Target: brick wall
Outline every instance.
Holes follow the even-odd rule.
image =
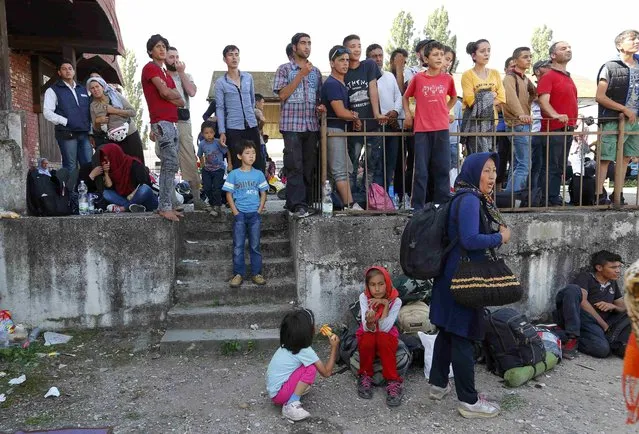
[[[14,110],[25,110],[27,120],[26,131],[26,142],[24,147],[26,152],[25,161],[29,163],[33,162],[39,155],[39,145],[38,141],[39,137],[38,116],[33,110],[32,76],[30,56],[21,54],[10,53],[10,67],[12,98],[12,105]]]

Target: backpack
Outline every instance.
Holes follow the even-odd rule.
[[[406,345],[402,340],[398,339],[398,345],[396,355],[397,370],[400,377],[405,377],[406,374],[412,362],[412,354]],[[376,357],[373,366],[373,372],[372,381],[374,385],[379,386],[386,384],[382,374],[382,368],[381,363],[378,357]],[[360,365],[359,352],[357,349],[350,359],[349,364],[352,372],[357,378]]]
[[[400,264],[404,274],[410,278],[425,280],[440,276],[444,265],[446,256],[457,240],[450,241],[447,235],[448,217],[453,198],[447,202],[436,207],[434,203],[427,203],[424,208],[413,215],[407,223],[402,234],[400,248]]]
[[[436,328],[430,323],[429,316],[429,306],[425,303],[421,301],[415,301],[401,307],[398,316],[398,327],[401,333],[410,334],[415,334],[420,331],[427,334],[434,332]]]
[[[27,176],[27,206],[29,214],[35,216],[66,216],[72,214],[70,196],[65,186],[65,182],[58,177],[56,171],[52,171],[52,175],[48,176],[40,173],[36,170],[31,170]]]
[[[543,206],[543,202],[542,197],[543,193],[541,188],[537,187],[530,190],[530,195],[527,187],[523,190],[514,192],[508,191],[501,191],[496,193],[496,207],[501,208],[538,207]]]
[[[632,327],[630,319],[627,314],[623,313],[616,315],[610,324],[606,336],[610,345],[611,352],[619,357],[623,358],[625,354],[625,351]]]
[[[353,355],[357,350],[358,346],[356,335],[356,329],[350,329],[345,326],[340,336],[340,346],[339,350],[340,356],[339,364],[350,364],[350,360]]]
[[[402,274],[392,279],[393,286],[398,292],[403,305],[407,304],[414,301],[423,301],[428,304],[430,301],[432,293],[432,282],[429,280],[421,280],[408,278],[407,276]]]
[[[372,183],[369,188],[368,197],[368,210],[389,211],[395,211],[395,206],[383,187],[376,183]]]
[[[527,320],[526,316],[511,308],[502,308],[492,312],[486,310],[485,325],[486,332],[484,344],[488,369],[495,374],[503,377],[504,373],[512,368],[531,366],[535,367],[536,363],[545,362],[546,352],[543,342],[534,326]]]

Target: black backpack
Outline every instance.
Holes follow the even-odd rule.
[[[405,227],[401,238],[400,251],[400,264],[404,274],[410,278],[421,280],[427,280],[441,275],[446,256],[457,240],[449,241],[447,234],[447,226],[449,212],[453,199],[449,201],[436,207],[432,202],[426,204],[424,209],[417,212],[410,218]]]
[[[526,366],[534,366],[540,362],[545,362],[545,348],[542,340],[534,327],[523,314],[512,308],[502,308],[492,312],[486,310],[485,325],[486,331],[484,345],[487,367],[491,372],[502,377],[508,369]]]
[[[624,358],[626,347],[631,331],[632,326],[630,319],[626,313],[618,313],[612,320],[606,333],[606,336],[610,345],[611,353],[619,357]]]
[[[27,176],[27,206],[29,214],[35,216],[66,216],[72,213],[70,196],[62,177],[57,176],[56,171],[52,171],[52,175],[48,176],[40,173],[36,170],[31,170]]]

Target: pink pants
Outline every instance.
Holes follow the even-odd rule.
[[[286,404],[293,394],[298,383],[301,382],[311,385],[314,383],[317,371],[317,369],[314,364],[307,367],[302,365],[292,373],[288,380],[284,383],[276,396],[272,400],[275,404],[282,405]]]

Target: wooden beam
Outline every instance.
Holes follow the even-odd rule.
[[[0,0],[0,110],[12,110],[11,82],[10,77],[10,64],[9,57],[10,55],[8,41],[7,28],[6,9],[5,0]]]
[[[59,52],[65,45],[75,49],[80,52],[88,52],[98,54],[118,54],[118,49],[117,42],[113,41],[97,40],[74,38],[50,37],[15,35],[11,35],[8,39],[9,45],[12,49],[19,50]]]

